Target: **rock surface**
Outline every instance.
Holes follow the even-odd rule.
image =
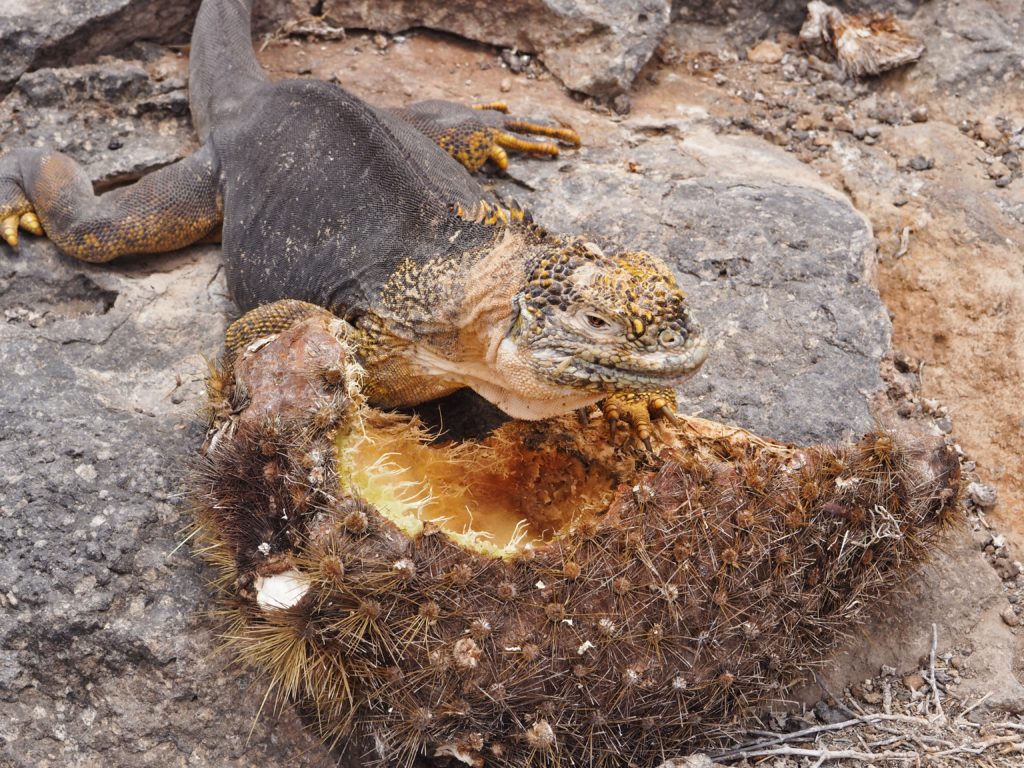
[[[39,67],[87,62],[101,54],[119,51],[135,41],[186,42],[200,0],[177,0],[173,3],[156,0],[0,0],[0,94],[6,93],[22,74]]]
[[[510,169],[516,183],[499,188],[528,205],[545,225],[560,231],[593,233],[623,248],[641,248],[669,258],[712,341],[712,356],[695,378],[681,388],[681,408],[709,418],[727,421],[781,440],[802,443],[835,440],[872,427],[867,395],[882,387],[878,363],[889,347],[889,318],[868,278],[873,265],[873,242],[869,225],[844,199],[824,187],[803,166],[758,140],[717,138],[706,129],[691,130],[682,142],[668,135],[643,139],[644,134],[680,126],[646,121],[627,122],[614,144],[633,149],[583,149],[571,163],[519,164]]]
[[[610,97],[625,92],[653,53],[668,27],[670,13],[669,0],[586,0],[572,3],[538,0],[505,5],[473,0],[443,3],[408,0],[385,3],[327,0],[323,6],[324,15],[330,22],[349,27],[367,28],[395,33],[419,26],[452,33],[477,41],[538,55],[550,71],[568,88],[599,97]]]

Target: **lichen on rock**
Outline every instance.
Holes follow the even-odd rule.
[[[607,443],[600,424],[581,425],[573,416],[541,422],[509,422],[485,437],[467,443],[434,442],[413,417],[379,413],[363,403],[341,324],[324,312],[257,346],[210,379],[211,430],[192,483],[200,550],[213,566],[229,644],[238,656],[264,674],[277,695],[298,701],[318,734],[368,765],[410,765],[417,757],[498,766],[564,764],[653,766],[721,734],[736,717],[783,696],[857,616],[915,563],[955,509],[959,488],[958,458],[940,440],[905,442],[879,431],[848,445],[795,448],[716,423],[688,417],[665,431],[659,455]]]

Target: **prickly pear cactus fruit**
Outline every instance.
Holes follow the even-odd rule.
[[[264,674],[273,693],[300,705],[311,728],[361,765],[584,766],[654,766],[714,736],[750,709],[779,698],[856,618],[918,560],[956,508],[959,480],[957,457],[939,441],[906,444],[885,433],[868,434],[852,445],[793,448],[710,422],[688,419],[666,431],[660,455],[608,445],[603,425],[581,425],[575,416],[541,423],[510,422],[479,442],[433,445],[413,419],[370,410],[358,396],[359,371],[347,354],[341,324],[324,314],[248,350],[232,366],[210,375],[211,428],[194,481],[198,548],[213,565],[228,641],[237,655]]]

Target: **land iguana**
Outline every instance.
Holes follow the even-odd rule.
[[[613,429],[629,429],[649,446],[653,416],[673,417],[675,384],[694,372],[707,356],[707,345],[668,266],[644,251],[609,254],[582,238],[549,234],[520,209],[493,204],[470,174],[490,159],[503,168],[506,148],[557,155],[557,143],[527,137],[531,134],[578,144],[574,131],[511,118],[495,103],[480,111],[449,102],[422,102],[389,111],[372,107],[333,83],[302,79],[270,82],[255,58],[250,35],[251,0],[203,0],[191,41],[189,97],[192,117],[202,143],[196,154],[97,197],[84,170],[66,155],[41,149],[13,149],[0,156],[0,231],[9,245],[16,246],[19,228],[50,238],[64,253],[88,262],[106,262],[127,254],[166,252],[195,243],[222,225],[223,257],[230,294],[245,314],[227,329],[226,345],[230,353],[325,308],[348,321],[355,355],[365,370],[364,391],[371,404],[389,409],[411,406],[469,387],[515,419],[541,419],[598,404]]]

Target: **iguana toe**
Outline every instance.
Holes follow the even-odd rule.
[[[600,408],[604,418],[607,422],[612,441],[616,441],[616,432],[627,431],[626,440],[633,438],[642,443],[649,452],[653,452],[652,438],[655,433],[655,420],[661,417],[674,423],[676,419],[674,412],[676,406],[674,393],[670,390],[647,392],[617,392],[601,401]]]
[[[16,247],[18,243],[18,232],[20,216],[17,213],[3,218],[0,222],[0,236],[12,247]]]
[[[21,215],[20,222],[20,227],[34,235],[42,237],[45,233],[37,214],[32,210]]]

